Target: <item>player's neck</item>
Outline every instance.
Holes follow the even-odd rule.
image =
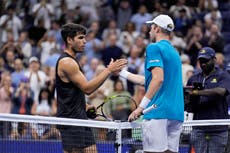
[[[76,56],[76,53],[72,50],[68,48],[67,48],[63,51],[65,52],[71,56],[74,57]]]
[[[158,35],[156,38],[156,42],[158,42],[162,40],[168,40],[169,42],[170,39],[168,35]]]

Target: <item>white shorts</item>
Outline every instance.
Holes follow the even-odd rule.
[[[178,152],[179,148],[179,146],[180,134],[182,130],[182,126],[183,122],[174,120],[162,119],[153,119],[151,120],[144,120],[142,125],[143,145],[143,150],[147,152],[163,152],[167,150],[169,150],[173,152]]]

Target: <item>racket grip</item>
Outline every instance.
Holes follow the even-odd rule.
[[[86,113],[87,113],[87,117],[93,119],[97,117],[97,115],[95,109],[91,108],[93,109],[89,109]]]
[[[153,105],[152,105],[149,107],[145,109],[144,109],[142,113],[145,114],[149,112],[157,107],[154,103]]]

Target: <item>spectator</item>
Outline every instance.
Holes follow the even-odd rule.
[[[38,98],[38,102],[37,103],[36,101],[32,107],[31,113],[35,115],[50,116],[54,115],[53,110],[55,110],[55,108],[51,107],[55,105],[52,105],[53,101],[51,93],[49,89],[45,87],[40,89]]]
[[[100,25],[99,21],[94,21],[90,24],[89,29],[91,30],[95,33],[95,37],[101,40],[102,40],[102,35],[101,37],[102,34],[100,30],[102,29],[100,29]]]
[[[33,97],[33,93],[31,89],[30,90],[30,85],[27,79],[23,78],[20,83],[16,89],[15,92],[12,97],[14,98],[12,100],[14,105],[13,106],[12,113],[15,114],[25,114],[29,115],[31,114],[32,106],[34,102]]]
[[[83,16],[87,16],[88,20],[87,21],[87,25],[89,25],[93,22],[95,21],[99,21],[99,18],[97,10],[98,4],[100,4],[100,1],[98,0],[79,0],[79,3],[77,3],[81,6],[80,9],[81,13],[82,11]]]
[[[56,42],[59,47],[63,49],[64,47],[64,41],[62,40],[60,30],[61,32],[61,23],[59,21],[55,20],[53,21],[52,22],[51,29],[54,34]]]
[[[115,103],[111,103],[111,104],[110,108],[108,108],[111,112],[111,110],[115,111],[110,113],[113,115],[113,119],[116,120],[121,120],[125,121],[127,120],[129,115],[131,111],[131,107],[129,102],[127,102],[127,98],[126,100],[125,97],[123,101],[120,101]],[[114,91],[108,96],[119,95],[125,95],[131,97],[131,94],[127,91],[125,90],[123,82],[121,80],[117,79],[114,83],[114,87],[113,85]],[[119,110],[119,106],[124,106],[122,107],[126,108],[124,113],[124,110],[122,109],[123,110]]]
[[[54,110],[56,110],[55,105],[53,105],[53,100],[51,94],[51,93],[48,88],[41,88],[40,92],[39,93],[39,102],[34,104],[32,107],[32,114],[46,116],[50,116],[54,115]],[[50,138],[60,139],[60,134],[59,129],[58,131],[54,125],[34,124],[32,124],[32,134],[35,139],[52,139]]]
[[[176,33],[181,36],[186,36],[188,29],[191,25],[191,21],[189,15],[188,17],[188,13],[185,12],[188,11],[184,8],[182,8],[178,11],[178,15],[175,17],[174,21],[175,19],[175,28],[176,26],[175,31]]]
[[[88,70],[88,71],[85,72],[85,75],[87,80],[91,80],[95,75],[96,71],[97,68],[100,63],[100,60],[96,58],[92,58],[90,62],[90,66]]]
[[[186,44],[187,45],[185,41],[182,37],[178,36],[173,32],[172,32],[170,36],[170,39],[172,44],[176,49],[177,47],[177,50],[181,53],[185,51],[186,48]]]
[[[34,94],[34,101],[37,102],[38,102],[38,96],[41,89],[41,88],[45,86],[45,82],[47,77],[45,73],[41,70],[40,69],[40,65],[39,61],[37,57],[31,57],[29,60],[29,69],[25,72],[25,76],[28,78],[30,83],[30,87]]]
[[[142,59],[140,57],[140,53],[141,53],[139,48],[135,45],[133,45],[130,49],[130,53],[127,60],[128,60],[127,69],[128,71],[133,73],[136,74],[139,72],[140,66],[142,63]],[[129,81],[128,79],[127,81],[127,88],[128,92],[132,95],[134,94],[134,85],[135,85],[134,83]]]
[[[119,29],[124,30],[125,26],[129,21],[131,17],[132,13],[132,11],[129,0],[121,0],[119,4],[117,15],[117,24]]]
[[[88,57],[84,54],[82,54],[79,58],[79,66],[80,64],[83,70],[83,73],[87,72],[89,70]]]
[[[13,86],[16,90],[19,86],[21,81],[24,80],[25,80],[26,77],[24,73],[25,73],[24,70],[23,64],[21,59],[20,58],[16,58],[14,61],[14,68],[15,70],[12,74],[11,72],[12,84]]]
[[[100,0],[98,4],[97,5],[97,10],[99,18],[100,24],[101,24],[101,28],[104,29],[106,25],[111,21],[109,20],[113,20],[116,21],[114,10],[113,10],[111,5],[110,5],[109,1],[105,0]]]
[[[87,24],[84,22],[88,22],[84,20],[87,20],[80,10],[80,6],[76,6],[76,8],[72,9],[66,9],[65,5],[60,6],[62,7],[62,15],[60,17],[59,22],[64,24],[65,23],[70,23],[72,22],[78,24],[82,23],[83,24]],[[72,2],[71,3],[72,5]]]
[[[116,36],[119,37],[121,32],[120,29],[117,28],[117,24],[115,20],[110,20],[108,24],[108,27],[103,30],[102,36],[102,40],[105,41],[109,38],[109,35],[114,34],[118,35]]]
[[[147,24],[143,24],[141,27],[140,34],[144,39],[148,40],[150,38],[149,35],[149,26]]]
[[[193,26],[191,30],[192,30],[190,35],[190,33],[188,33],[187,37],[188,39],[187,44],[186,51],[185,53],[189,55],[191,60],[191,64],[194,66],[196,66],[198,52],[202,47],[206,45],[206,42],[203,36],[203,33],[201,27],[197,26]]]
[[[3,58],[4,57],[0,57],[0,77],[2,73],[6,71],[5,66],[5,62]],[[1,77],[0,79],[1,81]]]
[[[120,34],[122,35],[117,36],[119,37],[118,40],[118,46],[122,48],[120,49],[122,49],[124,54],[128,55],[131,47],[134,41],[133,37],[128,33],[128,32],[124,31]]]
[[[218,8],[218,1],[216,0],[210,0],[212,1],[208,0],[200,0],[199,3],[199,7],[201,11],[206,12],[210,11],[216,8]]]
[[[90,63],[93,58],[97,58],[100,59],[101,57],[101,53],[99,52],[103,49],[104,45],[102,41],[96,37],[96,35],[95,31],[91,30],[89,30],[87,35],[86,38],[87,41],[85,45],[85,53],[87,57],[87,62]]]
[[[14,37],[12,32],[8,32],[7,35],[7,42],[3,44],[1,51],[0,51],[2,55],[5,59],[6,61],[6,54],[8,53],[5,53],[9,50],[13,51],[15,57],[18,57],[22,59],[24,58],[24,56],[21,49],[20,45],[18,45],[18,44],[15,40],[14,42]]]
[[[182,67],[182,74],[183,86],[186,86],[188,79],[193,75],[194,71],[194,67],[190,64],[190,60],[188,55],[187,54],[183,54],[181,55]]]
[[[125,26],[123,31],[121,32],[121,37],[123,34],[122,33],[126,33],[130,35],[131,36],[133,40],[141,33],[136,31],[136,27],[134,23],[132,22],[128,22]]]
[[[221,35],[219,26],[217,24],[213,23],[211,26],[210,31],[210,36],[206,38],[209,46],[215,50],[217,52],[222,53],[224,48],[224,39]]]
[[[141,5],[141,7],[140,5],[137,13],[132,15],[130,21],[134,23],[136,27],[136,31],[139,32],[140,32],[140,31],[142,24],[145,24],[145,22],[152,19],[152,15],[147,12],[147,9],[145,5]]]
[[[214,22],[213,23],[217,24],[220,28],[221,30],[222,26],[222,16],[220,11],[216,8],[213,9],[204,16],[204,20],[210,19]]]
[[[37,44],[44,35],[46,33],[47,29],[45,27],[44,23],[45,23],[44,19],[39,19],[37,22],[37,24],[33,26],[28,29],[28,35],[31,42],[32,47],[33,45],[37,46]],[[32,56],[36,55],[35,54],[32,50]]]
[[[2,33],[1,40],[3,43],[7,42],[7,34],[8,32],[12,32],[14,40],[14,41],[18,40],[19,35],[19,31],[23,28],[22,22],[19,17],[14,13],[16,13],[15,10],[15,6],[16,8],[15,4],[10,4],[7,8],[7,14],[1,16],[0,19],[0,28],[2,29]]]
[[[42,65],[44,65],[47,59],[50,55],[51,53],[51,49],[60,49],[60,45],[59,47],[58,44],[57,44],[55,36],[53,31],[48,31],[43,38],[42,40],[41,38],[38,44],[41,49],[41,59],[40,61]]]
[[[13,48],[8,48],[10,49],[6,51],[6,55],[5,59],[6,58],[5,60],[6,64],[5,62],[5,67],[7,70],[8,71],[11,73],[15,71],[15,66],[14,61],[15,59],[15,55],[13,50],[10,50]]]
[[[154,11],[152,13],[153,17],[155,17],[161,14],[166,14],[168,11],[167,4],[159,0],[157,0],[156,2],[155,0],[154,7]]]
[[[145,39],[142,35],[138,35],[134,40],[134,44],[139,48],[140,55],[139,53],[140,57],[143,57],[147,44],[149,41]]]
[[[191,13],[189,7],[185,5],[186,0],[177,0],[176,4],[171,6],[169,10],[169,11],[173,16],[174,18],[178,18],[182,12],[181,12],[182,10],[184,14],[185,13],[184,15],[189,19],[191,18]]]
[[[223,54],[221,53],[216,53],[216,67],[217,65],[220,69],[224,70],[225,66],[225,62],[224,64],[225,61],[225,58]]]
[[[51,48],[50,50],[50,54],[47,58],[44,64],[46,66],[51,67],[55,67],[58,59],[60,55],[59,50],[55,48]]]
[[[30,89],[29,84],[27,79],[22,79],[19,86],[13,96],[12,100],[14,105],[12,111],[13,114],[23,114],[30,115],[31,113],[31,109],[34,101],[33,100],[33,94],[31,90]],[[28,123],[24,123],[12,122],[11,125],[11,131],[10,138],[16,139],[20,138],[31,138],[32,136],[31,132],[30,134],[28,132],[30,131],[25,130],[28,128],[23,128],[28,125]],[[28,136],[30,135],[30,137]]]
[[[40,2],[34,5],[32,9],[32,13],[33,13],[35,19],[34,21],[34,25],[37,26],[38,24],[38,20],[42,19],[43,21],[44,19],[44,26],[48,31],[51,27],[51,19],[53,16],[54,10],[53,6],[49,3],[48,4],[47,0],[40,0]]]
[[[109,36],[109,42],[108,46],[104,48],[101,52],[102,56],[102,59],[104,63],[104,65],[108,65],[110,62],[111,58],[115,59],[114,60],[118,59],[122,57],[123,52],[121,48],[117,46],[117,36],[114,34],[113,34]]]
[[[213,23],[212,19],[204,19],[204,27],[203,25],[204,33],[204,37],[210,37],[211,33],[211,27],[213,24]]]
[[[228,108],[226,100],[226,96],[229,94],[230,88],[230,78],[228,74],[220,69],[215,67],[216,60],[215,56],[215,52],[212,48],[208,47],[204,47],[199,51],[198,58],[200,65],[202,71],[192,76],[188,81],[187,86],[198,86],[188,93],[191,95],[190,101],[191,109],[194,114],[194,120],[201,120],[222,119],[228,119]],[[222,126],[203,126],[193,127],[191,135],[191,141],[196,153],[202,153],[206,152],[211,153],[224,153],[225,148],[227,144],[228,130],[227,124]],[[194,83],[200,83],[197,85]]]
[[[55,104],[56,102],[55,84],[55,78],[56,80],[55,75],[55,69],[56,71],[55,67],[48,67],[47,77],[46,79],[46,83],[45,83],[47,88],[48,88],[51,93],[51,96],[53,100],[54,98],[54,102],[51,104],[57,105]],[[55,114],[56,111],[53,110],[53,114]]]
[[[7,114],[11,113],[12,106],[13,106],[12,104],[11,97],[13,93],[13,88],[11,84],[11,77],[10,73],[6,71],[7,72],[2,73],[1,76],[0,93],[0,101],[1,105],[0,109],[0,113],[9,113]]]
[[[21,49],[23,56],[24,54],[24,60],[25,58],[26,62],[28,61],[32,54],[32,46],[29,40],[28,36],[28,32],[26,31],[21,31],[19,37],[18,42],[17,42]]]

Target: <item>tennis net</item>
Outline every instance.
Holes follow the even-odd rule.
[[[71,151],[82,152],[84,151],[90,153],[142,153],[142,143],[141,124],[137,122],[127,122],[113,121],[115,122],[89,120],[71,119],[51,117],[25,115],[7,114],[0,114],[0,153],[63,153],[63,147],[67,150],[71,148]],[[180,142],[180,148],[179,153],[190,153],[191,149],[189,138],[192,129],[196,126],[207,126],[214,125],[219,126],[226,125],[230,125],[230,120],[208,120],[198,121],[193,120],[189,121],[184,121],[183,130]],[[72,150],[72,148],[77,148],[77,150]]]

